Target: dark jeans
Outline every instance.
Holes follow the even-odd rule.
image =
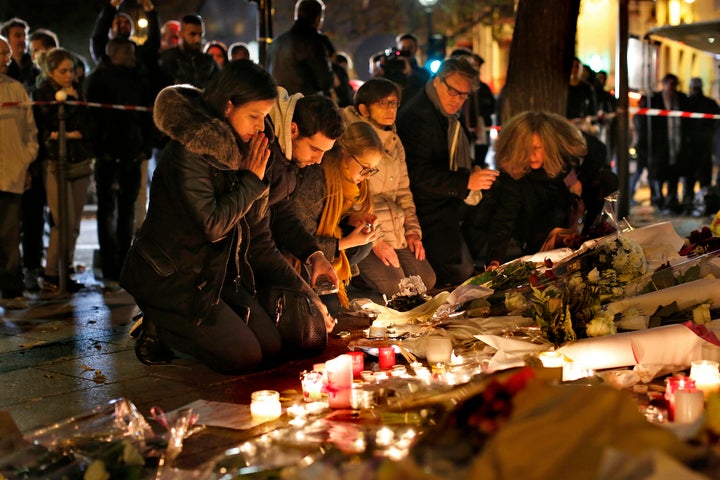
[[[30,166],[29,171],[31,178],[30,188],[22,194],[22,260],[24,268],[37,270],[41,268],[44,251],[44,245],[45,207],[47,203],[45,186],[42,173],[42,162],[38,160]]]
[[[279,333],[270,317],[255,299],[243,289],[239,289],[229,296],[225,294],[218,304],[212,307],[208,316],[198,327],[191,320],[173,313],[164,312],[145,305],[139,305],[143,312],[145,321],[151,322],[156,326],[159,337],[168,347],[191,356],[218,372],[229,374],[245,373],[278,363],[281,359],[281,342]]]
[[[100,249],[100,255],[103,278],[107,280],[117,280],[123,262],[131,243],[134,231],[135,202],[138,196],[141,180],[141,163],[133,160],[123,160],[104,157],[95,162],[95,178],[98,198],[97,221],[98,237]]]
[[[0,288],[3,298],[11,298],[22,296],[23,291],[22,270],[20,256],[20,223],[21,195],[13,193],[0,191],[0,228]]]

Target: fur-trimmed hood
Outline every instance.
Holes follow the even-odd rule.
[[[203,105],[201,98],[202,90],[190,85],[175,85],[162,89],[156,97],[153,113],[155,123],[158,129],[172,140],[178,141],[194,154],[212,157],[220,166],[229,169],[236,170],[240,168],[240,162],[243,156],[239,146],[240,141],[230,125],[223,119],[213,116]],[[269,141],[274,141],[274,135],[266,123],[265,133]]]

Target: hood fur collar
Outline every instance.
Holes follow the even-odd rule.
[[[190,85],[175,85],[162,89],[156,97],[153,113],[155,123],[158,129],[172,139],[178,141],[194,154],[211,156],[222,166],[235,170],[239,169],[242,156],[238,147],[235,133],[230,125],[223,120],[213,116],[203,107],[200,99],[202,91]]]

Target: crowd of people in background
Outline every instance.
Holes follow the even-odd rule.
[[[94,68],[63,47],[54,33],[14,17],[0,27],[0,102],[21,102],[21,107],[2,110],[0,136],[0,223],[2,304],[6,308],[25,308],[24,292],[78,291],[84,287],[74,279],[73,252],[90,183],[95,182],[100,268],[105,286],[126,288],[143,311],[134,348],[139,359],[147,364],[169,363],[177,352],[192,355],[219,371],[233,373],[254,370],[285,358],[308,355],[323,348],[336,314],[349,306],[350,288],[392,298],[407,278],[418,277],[427,290],[457,285],[474,274],[539,249],[553,248],[556,229],[584,235],[599,216],[605,197],[619,188],[613,168],[616,99],[605,87],[607,72],[595,72],[576,58],[569,78],[566,115],[530,111],[505,120],[492,157],[490,130],[501,118],[495,93],[479,78],[484,59],[466,47],[453,49],[434,74],[419,64],[417,36],[401,32],[393,46],[369,58],[370,81],[352,81],[352,59],[321,32],[325,6],[321,0],[297,0],[293,25],[270,44],[267,69],[252,62],[248,44],[206,41],[204,20],[196,13],[162,23],[151,0],[139,1],[148,21],[146,41],[135,43],[133,19],[121,9],[123,0],[109,0],[102,8],[89,39]],[[712,179],[712,145],[716,121],[634,116],[636,167],[629,189],[633,194],[645,169],[655,206],[664,211],[697,213],[696,192],[707,193],[720,179]],[[700,78],[689,80],[689,96],[679,91],[679,77],[668,73],[662,80],[663,89],[643,98],[640,106],[719,114],[717,102],[704,95]],[[153,113],[134,109],[89,107],[85,102],[153,108]],[[61,252],[60,228],[67,228],[69,241]],[[57,100],[67,101],[60,129]],[[60,271],[60,257],[67,259],[67,269]],[[49,246],[44,248],[47,221]]]

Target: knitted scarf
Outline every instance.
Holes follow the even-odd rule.
[[[431,80],[425,84],[425,90],[430,100],[438,111],[448,119],[448,145],[449,167],[450,171],[456,171],[460,168],[468,170],[472,170],[472,164],[469,141],[459,122],[458,118],[459,112],[452,114],[447,114],[441,104],[436,91],[433,85],[433,81]]]
[[[367,181],[363,180],[359,185],[345,178],[339,170],[338,165],[326,160],[322,165],[324,171],[327,190],[327,195],[317,230],[317,235],[327,237],[342,238],[342,231],[340,227],[340,221],[350,210],[353,205],[361,204],[367,208],[369,198]],[[351,269],[345,250],[340,250],[338,255],[333,259],[332,264],[340,280],[338,296],[341,305],[345,308],[349,307],[349,300],[347,296],[346,288],[351,278]]]

